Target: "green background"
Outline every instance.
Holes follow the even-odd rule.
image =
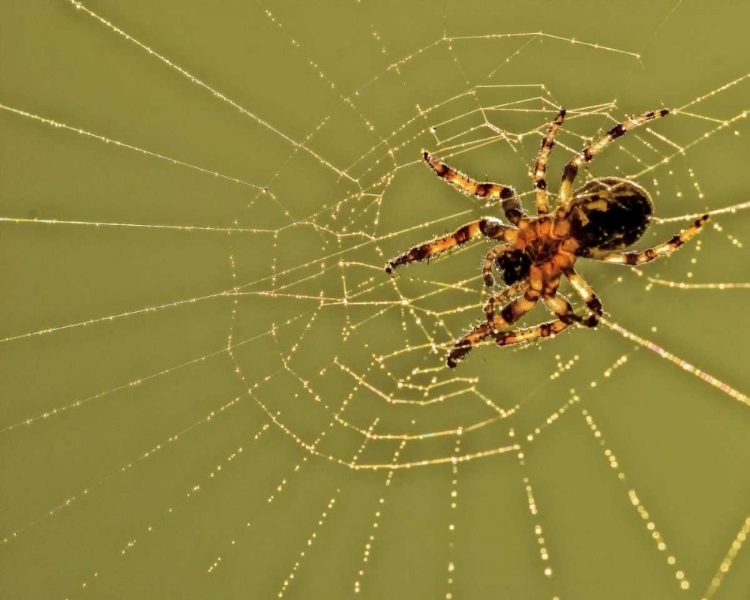
[[[714,90],[714,95],[651,129],[687,150],[659,166],[676,148],[650,134],[629,137],[592,164],[592,175],[644,173],[637,180],[654,191],[658,215],[670,218],[750,201],[748,119],[717,127],[748,108],[750,82],[721,87],[748,75],[747,10],[731,2],[320,2],[89,2],[85,6],[236,103],[231,105],[66,1],[2,2],[0,85],[0,315],[2,596],[6,598],[303,598],[701,598],[750,512],[750,408],[610,330],[576,331],[522,352],[480,349],[453,373],[422,346],[448,343],[479,316],[478,249],[403,271],[393,282],[381,271],[386,258],[487,211],[443,186],[419,164],[419,151],[461,133],[459,143],[491,134],[471,126],[487,121],[527,139],[455,151],[452,165],[529,190],[527,174],[553,103],[573,109],[560,145],[574,149],[612,123],[589,108],[615,102],[606,112],[615,118],[664,106],[681,107]],[[601,296],[610,318],[742,392],[750,393],[747,352],[750,214],[727,214],[672,259],[642,270],[663,280],[741,284],[731,289],[679,290],[652,284],[624,268],[582,263],[579,268]],[[469,434],[417,440],[370,440],[335,419],[338,415],[366,431],[411,433],[448,431],[494,416],[481,399],[516,413]],[[715,596],[727,600],[749,597],[750,551],[744,546]],[[442,457],[493,450],[519,443],[524,451],[495,454],[457,465],[435,464]],[[148,151],[137,152],[12,112],[10,107]],[[361,464],[432,462],[410,469],[352,470],[329,458],[351,461]],[[455,398],[433,405],[391,405],[383,397],[421,399],[456,393]],[[662,242],[688,221],[658,225],[645,243]],[[635,490],[650,516],[644,520],[631,503],[628,490]],[[566,153],[559,147],[549,172],[553,183]],[[426,329],[399,302],[424,310]],[[669,547],[657,551],[649,521]],[[538,308],[525,323],[546,318]],[[622,355],[628,362],[604,375]],[[691,582],[681,591],[678,570]],[[432,317],[446,310],[444,326]]]

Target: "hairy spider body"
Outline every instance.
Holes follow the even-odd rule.
[[[549,126],[538,153],[533,176],[536,199],[537,217],[531,217],[524,211],[513,188],[494,182],[477,182],[424,152],[422,157],[436,175],[463,193],[482,199],[498,200],[510,225],[492,217],[485,217],[464,225],[452,233],[417,245],[387,262],[386,271],[391,274],[395,268],[440,254],[480,236],[484,236],[500,242],[486,254],[482,269],[484,283],[488,288],[494,285],[493,269],[498,271],[506,287],[490,297],[484,308],[486,318],[454,343],[447,356],[447,365],[452,368],[477,344],[491,336],[500,347],[557,335],[573,324],[594,328],[603,314],[602,304],[592,289],[574,269],[575,258],[584,257],[622,265],[639,265],[672,253],[698,232],[709,218],[705,215],[668,241],[639,252],[622,250],[634,244],[645,232],[653,216],[653,204],[647,190],[630,180],[614,177],[592,179],[573,191],[573,185],[580,166],[590,161],[609,144],[632,128],[668,114],[667,109],[645,113],[614,126],[603,136],[574,156],[564,168],[555,210],[550,215],[546,178],[546,165],[555,142],[554,138],[563,122],[566,113],[563,109]],[[532,327],[511,330],[512,325],[536,305],[540,298],[557,319]],[[578,315],[558,290],[563,275],[586,304],[586,314]]]
[[[619,250],[635,243],[645,232],[650,222],[653,211],[653,204],[647,191],[633,182],[615,177],[605,177],[590,181],[574,192],[570,207],[563,219],[570,219],[570,236],[580,244],[578,256],[589,257],[589,250]]]

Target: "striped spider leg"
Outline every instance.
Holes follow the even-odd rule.
[[[541,337],[547,337],[560,332],[574,324],[579,324],[589,327],[595,326],[601,313],[601,304],[585,282],[587,305],[593,313],[585,317],[577,315],[566,298],[558,293],[560,278],[559,269],[550,264],[543,267],[531,267],[528,279],[511,285],[492,297],[484,307],[487,319],[477,325],[470,331],[456,341],[446,357],[447,366],[452,368],[471,351],[474,346],[491,336],[499,346],[514,344]],[[508,330],[511,326],[534,307],[540,298],[546,306],[558,319],[532,328]],[[523,294],[504,305],[500,310],[496,312],[496,307],[514,296],[518,296],[523,289]],[[571,266],[571,275],[577,277]]]
[[[499,202],[510,225],[489,216],[466,224],[449,234],[417,245],[387,262],[386,271],[390,273],[399,266],[431,258],[481,236],[496,240],[497,244],[486,253],[482,266],[483,283],[488,287],[494,286],[493,270],[497,271],[507,287],[493,294],[484,306],[485,319],[455,341],[446,358],[447,365],[452,368],[477,345],[490,337],[500,346],[524,343],[556,335],[572,325],[595,327],[604,313],[602,303],[588,283],[575,271],[574,264],[579,257],[623,265],[638,266],[671,254],[698,233],[710,216],[703,215],[689,227],[667,241],[641,251],[626,251],[644,234],[652,219],[653,203],[647,190],[633,181],[617,177],[602,177],[589,180],[575,190],[573,186],[580,167],[589,162],[610,144],[633,128],[668,114],[669,110],[662,109],[644,113],[616,125],[571,158],[563,170],[555,211],[550,215],[546,176],[547,164],[566,113],[562,109],[549,126],[538,151],[532,176],[535,193],[537,216],[531,217],[525,213],[513,188],[497,183],[476,181],[424,152],[423,159],[436,175],[464,194]],[[540,301],[557,319],[530,327],[513,329],[514,325]],[[587,308],[584,315],[576,314],[567,299],[558,293],[561,277],[566,277]]]
[[[512,244],[517,238],[517,230],[504,224],[500,220],[490,217],[484,217],[462,226],[452,233],[417,245],[387,262],[386,272],[390,274],[395,268],[412,262],[426,260],[463,244],[474,238],[482,236]],[[498,183],[488,182],[479,182],[456,170],[445,163],[434,158],[426,150],[422,155],[425,162],[436,175],[464,194],[480,199],[495,200],[499,201],[507,219],[515,225],[524,220],[528,219],[513,188]]]

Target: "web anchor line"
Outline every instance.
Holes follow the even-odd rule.
[[[627,339],[633,340],[642,346],[650,350],[656,354],[718,389],[738,401],[750,407],[750,397],[693,365],[680,358],[651,341],[642,337],[607,319],[601,317],[600,322]]]

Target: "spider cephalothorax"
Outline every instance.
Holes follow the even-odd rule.
[[[640,252],[623,250],[636,242],[648,228],[653,212],[653,204],[647,191],[632,181],[615,177],[604,177],[591,180],[573,191],[573,186],[578,170],[614,140],[647,121],[668,115],[667,109],[644,113],[614,126],[606,134],[574,156],[564,168],[556,208],[550,215],[546,179],[546,165],[555,142],[554,138],[565,117],[562,109],[549,127],[540,147],[533,173],[537,216],[532,218],[524,211],[513,188],[493,182],[477,182],[424,152],[423,157],[428,166],[440,177],[462,192],[481,198],[498,200],[510,225],[492,217],[485,217],[464,225],[451,234],[418,245],[388,261],[386,271],[390,273],[399,266],[429,258],[481,236],[497,240],[498,244],[487,253],[482,268],[484,282],[489,288],[494,285],[493,269],[497,271],[507,286],[490,297],[484,308],[486,318],[455,342],[447,357],[447,365],[452,368],[478,343],[491,336],[500,347],[552,336],[575,324],[594,327],[603,313],[601,301],[573,266],[577,257],[591,258],[620,265],[639,265],[670,254],[698,232],[708,219],[708,214],[701,217],[690,227],[665,242]],[[533,327],[517,329],[509,328],[534,306],[540,298],[557,319]],[[557,289],[564,274],[585,303],[588,313],[579,316]]]

